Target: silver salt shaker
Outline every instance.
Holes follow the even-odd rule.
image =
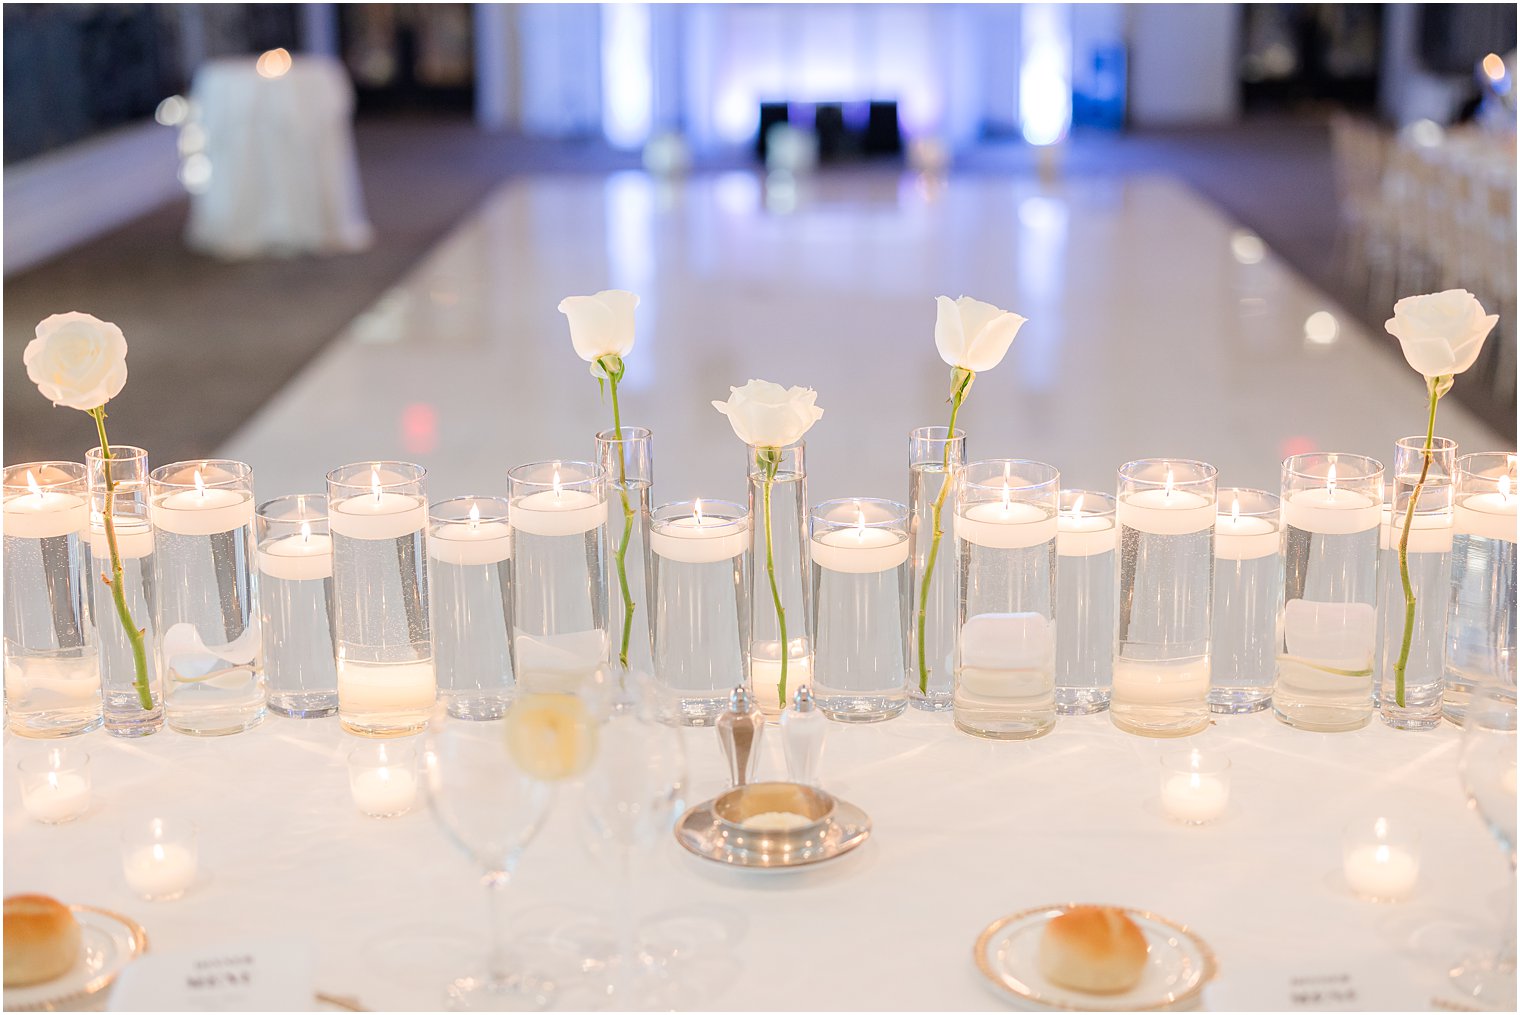
[[[735,687],[731,694],[728,710],[718,716],[715,723],[723,751],[728,763],[731,787],[743,786],[752,781],[759,755],[759,742],[765,727],[765,718],[747,687],[741,684]]]
[[[827,717],[816,705],[809,687],[804,685],[797,689],[792,704],[782,715],[780,721],[784,753],[790,781],[811,786],[817,786],[821,759],[826,731]]]

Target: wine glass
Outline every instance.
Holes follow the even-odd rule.
[[[1514,1010],[1516,1003],[1516,935],[1515,884],[1517,836],[1516,786],[1517,714],[1515,689],[1491,684],[1474,692],[1469,704],[1459,756],[1459,773],[1471,808],[1480,815],[1505,852],[1510,869],[1503,936],[1496,950],[1474,954],[1463,960],[1449,972],[1454,983],[1464,994],[1499,1010]]]
[[[483,973],[467,975],[452,982],[445,993],[450,1010],[540,1009],[548,1004],[555,986],[550,979],[528,972],[507,943],[507,888],[523,852],[543,823],[553,796],[553,783],[582,771],[594,750],[595,732],[584,703],[574,694],[522,693],[500,721],[471,721],[450,717],[442,706],[433,712],[424,747],[424,771],[429,810],[442,830],[481,868],[491,907],[491,945]]]
[[[686,759],[683,740],[667,703],[660,699],[651,682],[639,673],[618,674],[608,720],[600,728],[597,758],[587,773],[584,786],[585,814],[592,849],[614,867],[617,881],[618,951],[608,982],[598,985],[598,992],[615,1008],[668,1007],[661,982],[648,974],[655,971],[635,941],[635,861],[649,856],[657,846],[671,844],[672,823],[679,810],[686,782]]]

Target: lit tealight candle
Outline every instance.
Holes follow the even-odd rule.
[[[1116,547],[1116,526],[1111,514],[1084,513],[1083,509],[1087,499],[1087,494],[1078,492],[1068,512],[1058,515],[1057,553],[1062,556],[1073,557],[1087,557],[1114,551]]]
[[[673,512],[669,517],[656,517],[650,533],[650,550],[663,559],[678,563],[700,564],[727,561],[744,552],[748,544],[748,522],[746,514],[736,506],[718,502],[718,512],[712,510],[713,501],[705,510],[701,498],[693,501],[691,513],[683,513],[680,504],[663,507],[655,514],[662,515]]]
[[[1347,883],[1354,893],[1367,901],[1382,902],[1401,902],[1413,893],[1418,880],[1419,860],[1416,841],[1402,829],[1396,828],[1386,817],[1379,817],[1368,825],[1359,823],[1348,826],[1344,843],[1343,868]]]
[[[23,807],[30,817],[42,823],[57,824],[72,820],[86,813],[90,804],[91,785],[88,754],[61,748],[51,748],[39,758],[23,760],[18,766]]]
[[[206,486],[201,468],[193,472],[195,490],[181,490],[157,497],[150,506],[151,523],[161,531],[179,535],[212,535],[234,530],[251,523],[254,515],[253,496],[242,490]]]
[[[883,572],[904,564],[908,559],[909,545],[906,531],[899,527],[867,525],[865,513],[859,502],[855,501],[855,511],[857,516],[856,525],[815,531],[811,539],[811,558],[819,566],[835,572],[859,574]]]
[[[1517,501],[1511,472],[1506,472],[1495,479],[1493,492],[1472,494],[1459,499],[1454,509],[1454,528],[1457,533],[1513,542],[1517,541]],[[1509,470],[1514,471],[1515,456],[1509,456]]]
[[[979,546],[995,549],[1017,549],[1036,546],[1058,537],[1059,525],[1056,513],[1036,504],[1013,500],[1009,483],[1005,478],[1000,500],[969,504],[958,510],[954,518],[954,531],[957,538]]]
[[[1273,555],[1279,552],[1280,544],[1279,530],[1276,520],[1258,515],[1241,515],[1240,491],[1221,491],[1216,527],[1215,546],[1215,557],[1225,560],[1252,560]],[[1229,509],[1225,509],[1225,500],[1229,499]]]
[[[415,762],[415,747],[403,744],[364,744],[353,749],[349,756],[350,787],[355,802],[361,812],[372,817],[394,817],[407,813],[414,806],[418,785]]]
[[[195,826],[187,821],[156,818],[149,821],[144,828],[130,831],[123,836],[123,869],[129,888],[148,901],[179,899],[196,879],[198,863]]]
[[[439,561],[457,565],[486,565],[495,564],[508,559],[511,552],[511,529],[505,520],[483,518],[478,498],[471,505],[465,518],[441,517],[434,511],[428,544],[430,556]],[[497,503],[493,497],[488,503]]]
[[[588,491],[563,488],[560,471],[557,464],[553,471],[552,490],[542,490],[515,498],[510,505],[509,524],[513,530],[540,536],[577,536],[592,530],[605,523],[607,516],[607,502]]]
[[[424,529],[427,524],[427,508],[423,498],[414,494],[407,494],[386,490],[378,466],[371,468],[370,492],[330,501],[329,530],[335,535],[353,539],[372,540],[399,539]]]
[[[260,572],[273,578],[288,580],[317,580],[329,578],[332,574],[332,538],[325,534],[314,534],[310,522],[302,520],[299,533],[273,540],[259,547],[258,556]]]
[[[1117,522],[1122,526],[1146,533],[1160,535],[1185,535],[1207,530],[1215,524],[1216,512],[1214,501],[1194,491],[1174,489],[1174,470],[1168,466],[1164,488],[1134,490],[1121,496],[1116,511]]]
[[[1325,487],[1301,489],[1291,494],[1282,504],[1282,519],[1285,524],[1302,531],[1328,535],[1341,535],[1359,533],[1378,527],[1382,520],[1382,505],[1364,492],[1337,488],[1335,463],[1331,463],[1327,468]]]
[[[1196,748],[1169,753],[1162,756],[1161,797],[1163,808],[1170,817],[1185,824],[1198,825],[1215,820],[1225,811],[1229,797],[1229,761],[1221,755],[1207,753]]]
[[[7,537],[40,539],[64,536],[85,531],[88,520],[88,512],[84,497],[40,485],[33,471],[28,469],[25,474],[28,493],[13,496],[5,500],[3,507],[3,531]]]

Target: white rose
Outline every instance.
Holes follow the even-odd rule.
[[[122,332],[116,325],[78,311],[49,316],[36,326],[35,337],[25,348],[23,358],[28,377],[37,385],[42,394],[55,404],[89,411],[104,405],[121,391],[127,379],[127,343]]]
[[[1497,315],[1486,315],[1479,301],[1466,290],[1455,289],[1432,294],[1412,296],[1401,299],[1394,305],[1394,316],[1385,323],[1386,330],[1399,340],[1405,357],[1411,367],[1427,378],[1448,376],[1463,372],[1473,365],[1480,352],[1484,341],[1498,320]]]
[[[636,294],[622,290],[605,290],[590,296],[570,296],[561,301],[557,309],[568,318],[572,343],[578,356],[590,364],[607,355],[625,356],[632,350],[635,340],[634,313],[640,299]]]
[[[815,405],[816,393],[813,389],[798,387],[787,389],[775,383],[761,380],[751,380],[742,387],[731,388],[731,394],[727,402],[713,401],[714,407],[727,416],[737,436],[747,444],[762,447],[782,447],[799,441],[824,412]]]
[[[974,372],[988,370],[1000,364],[1026,318],[964,295],[954,302],[945,296],[938,296],[935,330],[936,345],[943,360],[949,365]]]

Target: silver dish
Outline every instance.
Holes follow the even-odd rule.
[[[689,809],[676,824],[675,839],[693,855],[733,868],[763,871],[791,870],[826,862],[845,854],[865,841],[871,830],[870,818],[858,807],[823,792],[796,784],[758,783],[732,791]],[[744,827],[743,818],[776,809],[793,811],[808,820],[794,829],[757,830]]]

